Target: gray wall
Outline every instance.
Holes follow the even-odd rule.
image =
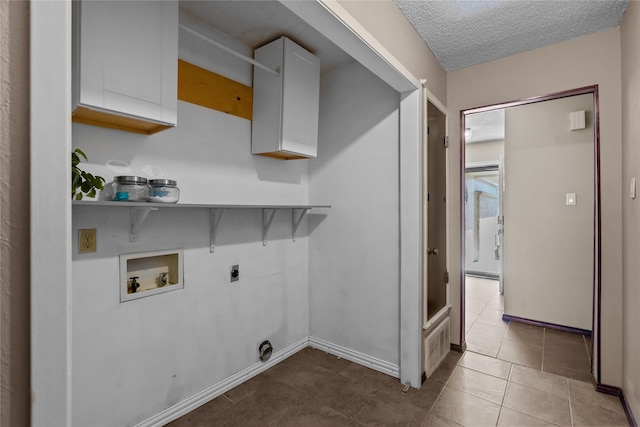
[[[357,63],[324,75],[321,85],[321,102],[318,158],[310,162],[310,200],[330,203],[332,208],[328,216],[310,220],[311,230],[309,266],[310,335],[358,351],[394,364],[399,364],[399,220],[398,117],[399,95]]]
[[[640,90],[640,54],[637,47],[640,36],[640,2],[631,1],[628,7],[621,28],[622,62],[622,104],[623,112],[622,119],[623,161],[622,165],[623,179],[622,191],[623,223],[624,230],[623,239],[623,332],[623,388],[626,400],[633,411],[636,420],[640,419],[640,366],[637,361],[640,350],[640,336],[637,331],[640,320],[640,311],[637,306],[640,299],[640,262],[640,198],[631,199],[627,189],[632,177],[640,178],[640,146],[638,139],[640,132],[640,101],[638,97]]]
[[[447,74],[431,51],[404,16],[392,0],[338,0],[338,4],[342,7],[367,31],[405,67],[417,78],[427,79],[427,85],[429,90],[440,102],[445,103],[447,96]]]
[[[594,133],[593,95],[588,94],[510,108],[505,110],[505,187],[503,193],[504,217],[504,280],[505,314],[588,330],[592,328],[594,209]],[[587,117],[587,129],[569,131],[569,113],[585,109]],[[566,206],[565,193],[575,193],[578,200],[576,206]]]

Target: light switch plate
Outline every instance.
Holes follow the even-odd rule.
[[[575,193],[567,193],[566,196],[566,205],[568,206],[572,206],[576,205],[577,202]]]

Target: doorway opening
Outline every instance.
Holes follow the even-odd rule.
[[[445,110],[425,96],[424,113],[422,163],[423,212],[422,243],[422,311],[423,369],[424,377],[429,378],[448,355],[451,347],[449,314],[451,307],[450,301],[448,263],[447,209],[448,141],[446,134],[447,123]]]
[[[482,166],[469,166],[465,167],[466,217],[465,237],[466,247],[466,263],[465,267],[466,275],[495,280],[499,280],[501,274],[500,227],[500,178],[499,163]]]
[[[461,226],[462,237],[461,264],[465,270],[462,276],[461,342],[473,351],[512,362],[585,381],[599,380],[599,358],[600,222],[598,86],[591,86],[544,96],[461,111]],[[469,140],[482,131],[473,127],[473,121],[484,113],[493,114],[500,111],[503,116],[502,155],[495,152],[490,159],[474,159],[469,153]],[[580,362],[570,365],[552,358],[558,338],[566,339],[566,347],[579,352]],[[491,298],[486,299],[480,311],[477,300],[484,287]],[[527,342],[515,342],[524,334],[530,334]],[[480,340],[479,331],[485,329],[487,333]]]
[[[449,306],[447,248],[447,228],[446,224],[447,212],[446,196],[447,158],[446,115],[431,102],[427,99],[427,139],[425,152],[426,158],[426,185],[423,187],[427,190],[425,215],[426,219],[425,236],[423,240],[426,244],[423,263],[426,271],[423,295],[425,299],[423,308],[425,320],[425,324],[431,320]]]

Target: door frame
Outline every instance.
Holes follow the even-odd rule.
[[[594,183],[594,207],[593,286],[592,329],[593,345],[592,373],[597,384],[601,384],[601,254],[601,203],[600,148],[599,97],[599,86],[596,84],[534,97],[462,110],[460,112],[460,225],[460,260],[461,264],[460,291],[460,348],[466,348],[465,335],[465,304],[466,288],[465,270],[466,262],[465,255],[466,251],[465,226],[465,159],[466,149],[464,137],[466,115],[476,113],[552,100],[567,97],[591,93],[594,98]]]
[[[439,102],[430,92],[425,85],[426,81],[422,81],[423,87],[423,111],[422,142],[423,146],[421,162],[421,175],[423,192],[422,197],[422,246],[421,250],[422,264],[422,314],[423,330],[426,330],[428,326],[432,326],[440,321],[445,315],[436,316],[436,312],[429,322],[427,309],[428,287],[428,257],[427,253],[428,243],[428,221],[429,217],[428,212],[428,150],[427,146],[429,138],[428,129],[428,104],[431,103],[440,113],[444,115],[445,127],[445,138],[448,138],[448,113],[446,107]],[[449,186],[449,169],[450,153],[447,146],[445,157],[445,218],[450,219]],[[445,268],[447,272],[451,272],[450,265],[450,234],[448,225],[445,224],[446,241],[445,260]],[[449,311],[451,306],[449,283],[447,283],[445,307],[437,312],[441,312],[445,308]]]

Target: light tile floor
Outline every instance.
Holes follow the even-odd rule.
[[[629,426],[618,397],[596,392],[593,384],[573,378],[577,367],[562,368],[563,364],[575,361],[562,349],[567,345],[578,347],[587,345],[585,341],[546,330],[498,323],[491,317],[501,311],[499,300],[481,285],[467,295],[478,297],[485,292],[488,299],[468,326],[468,331],[488,331],[488,336],[475,347],[471,344],[464,355],[451,351],[441,365],[420,389],[411,389],[405,393],[397,379],[312,348],[304,349],[270,369],[184,416],[170,423],[169,427],[230,426],[522,426]],[[558,373],[546,372],[540,369],[547,365],[557,367]],[[488,308],[497,311],[483,311]]]
[[[498,293],[498,281],[467,276],[466,280],[465,321],[467,350],[535,369],[557,374],[583,381],[592,382],[591,369],[592,342],[590,337],[514,322],[506,322],[502,320],[504,305],[504,297]]]

